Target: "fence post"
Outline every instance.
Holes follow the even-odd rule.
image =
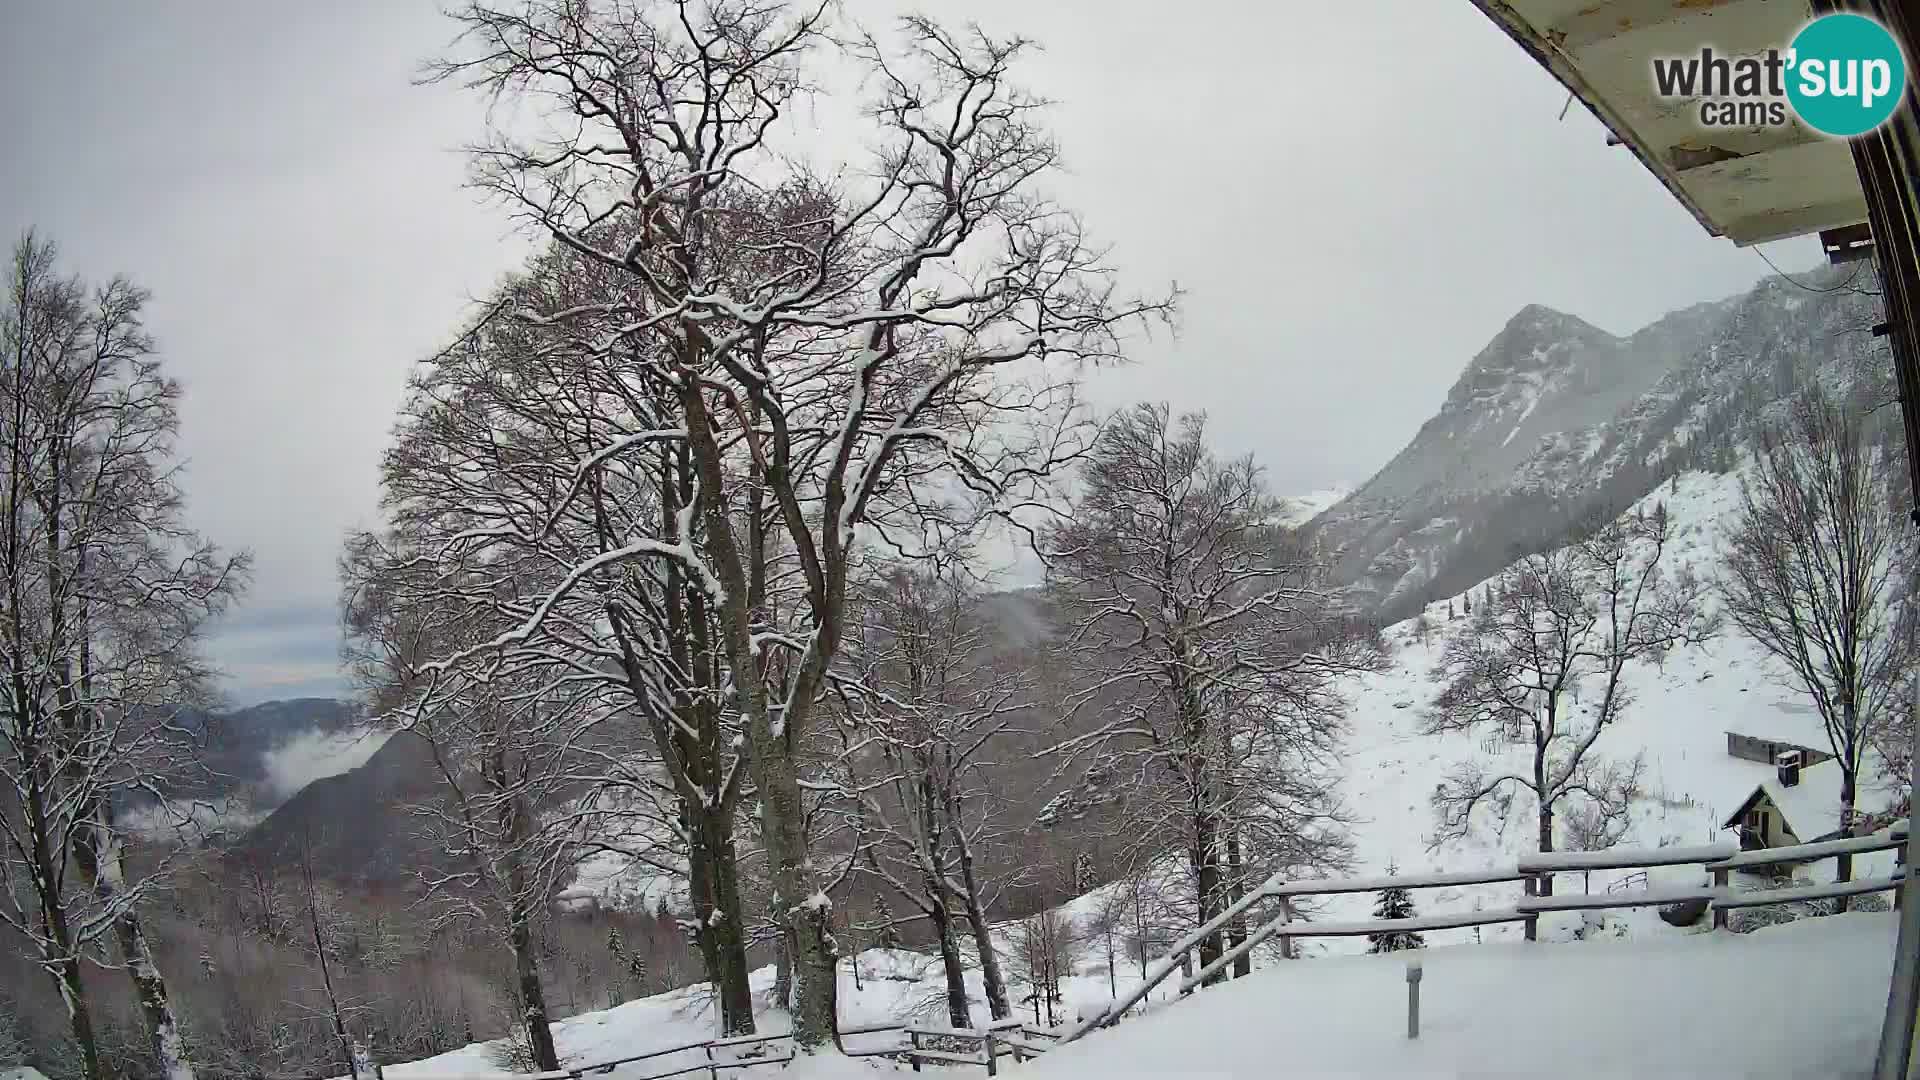
[[[1725,929],[1728,924],[1728,910],[1717,903],[1710,902],[1712,913],[1712,925],[1714,929]],[[1725,890],[1729,884],[1729,871],[1723,868],[1712,870],[1712,880],[1715,891]]]
[[[708,1068],[710,1076],[710,1080],[718,1080],[718,1074],[717,1065],[714,1060],[713,1049],[712,1043],[703,1044],[703,1048],[708,1061]]]
[[[1423,967],[1419,957],[1410,955],[1407,961],[1406,978],[1408,989],[1408,1009],[1407,1030],[1409,1039],[1417,1039],[1419,1034],[1419,988],[1423,975]]]
[[[983,1035],[983,1043],[985,1052],[986,1066],[988,1076],[997,1076],[997,1059],[994,1032],[989,1028]]]
[[[1529,914],[1523,922],[1524,940],[1531,942],[1537,940],[1537,932],[1538,914]],[[1523,894],[1530,897],[1537,894],[1536,879],[1532,873],[1523,875]]]
[[[911,1050],[909,1054],[912,1070],[917,1073],[921,1071],[921,1063],[917,1052],[921,1049],[919,1032],[909,1027],[908,1031],[910,1036]]]
[[[1281,959],[1296,959],[1296,942],[1294,938],[1285,934],[1281,938]],[[1289,896],[1283,896],[1278,899],[1285,923],[1291,924],[1294,920],[1294,911]]]

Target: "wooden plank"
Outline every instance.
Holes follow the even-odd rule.
[[[1515,910],[1530,913],[1540,913],[1556,911],[1599,910],[1664,905],[1699,900],[1714,900],[1720,893],[1711,887],[1698,887],[1627,890],[1609,893],[1562,895],[1524,898],[1515,904]]]
[[[929,1050],[907,1050],[901,1056],[931,1063],[959,1064],[981,1066],[985,1064],[984,1055],[971,1055]]]
[[[741,1045],[747,1045],[791,1037],[787,1032],[777,1034],[752,1034],[713,1040],[707,1043],[698,1045],[707,1045],[718,1047]]]
[[[980,1039],[984,1037],[985,1029],[975,1028],[964,1029],[934,1025],[913,1025],[906,1028],[908,1032],[928,1036]],[[1017,1020],[1012,1026],[1018,1026]]]
[[[711,1067],[715,1069],[741,1069],[763,1065],[783,1065],[795,1061],[796,1054],[790,1052],[783,1057],[746,1058],[729,1061],[719,1061],[712,1063]]]
[[[885,1024],[876,1024],[839,1029],[839,1034],[846,1035],[872,1034],[893,1031],[906,1031],[906,1025],[898,1023],[887,1023]]]
[[[1351,922],[1294,923],[1276,927],[1274,937],[1358,936],[1395,931],[1412,932],[1458,928],[1526,920],[1532,914],[1514,909],[1492,909],[1483,911],[1422,916],[1405,919],[1386,919]]]
[[[1738,844],[1728,841],[1709,845],[1642,849],[1615,849],[1593,852],[1553,852],[1521,856],[1516,862],[1522,873],[1566,872],[1586,870],[1623,869],[1716,862],[1731,858],[1739,854]]]
[[[1842,854],[1854,854],[1872,852],[1900,847],[1906,842],[1906,829],[1902,827],[1864,836],[1743,852],[1707,866],[1708,870],[1732,870],[1794,862],[1810,861]]]
[[[1843,897],[1882,891],[1896,888],[1904,882],[1904,873],[1887,877],[1864,879],[1847,882],[1779,889],[1746,891],[1736,890],[1715,899],[1714,907],[1730,909]]]
[[[1514,864],[1473,871],[1350,878],[1306,880],[1266,886],[1261,892],[1262,896],[1275,898],[1308,895],[1326,895],[1361,892],[1374,892],[1393,887],[1413,889],[1483,884],[1523,880],[1524,876]]]

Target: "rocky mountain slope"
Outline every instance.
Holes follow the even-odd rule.
[[[1838,383],[1885,377],[1885,348],[1869,331],[1881,316],[1872,274],[1855,266],[1766,279],[1744,295],[1679,310],[1622,339],[1573,316],[1536,305],[1522,309],[1467,366],[1438,412],[1385,468],[1311,524],[1321,539],[1341,554],[1336,576],[1363,602],[1395,618],[1491,574],[1520,550],[1538,550],[1577,532],[1582,523],[1611,517],[1681,468],[1724,458],[1766,408],[1815,377]]]

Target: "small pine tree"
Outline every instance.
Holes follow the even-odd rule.
[[[617,962],[626,951],[622,934],[617,924],[610,924],[608,930],[607,947],[610,954]]]
[[[1379,891],[1373,915],[1378,919],[1410,919],[1416,914],[1410,892],[1406,887],[1391,886]],[[1388,931],[1369,935],[1369,953],[1384,953],[1424,947],[1424,937],[1417,932],[1401,931]],[[1389,863],[1388,876],[1394,875],[1397,869]]]
[[[1456,616],[1455,608],[1451,599],[1449,599],[1447,605],[1447,617],[1449,621],[1455,620]]]
[[[1093,857],[1089,852],[1081,852],[1076,858],[1074,866],[1074,885],[1077,893],[1084,894],[1092,890],[1097,883]]]
[[[643,997],[648,994],[648,967],[645,955],[641,952],[636,951],[629,954],[627,960],[628,976],[635,994]]]
[[[1471,591],[1469,590],[1463,597],[1463,613],[1468,616],[1471,616],[1473,609],[1471,599]]]

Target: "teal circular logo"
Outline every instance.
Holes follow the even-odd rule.
[[[1874,19],[1855,14],[1831,14],[1816,19],[1804,26],[1791,43],[1788,62],[1787,97],[1802,122],[1825,135],[1850,138],[1873,130],[1890,117],[1904,96],[1907,70],[1900,48],[1891,34]]]

